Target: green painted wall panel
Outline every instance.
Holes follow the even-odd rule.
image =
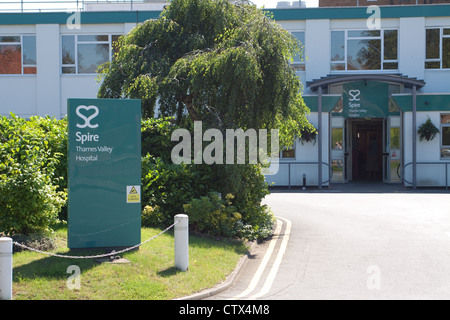
[[[347,7],[319,8],[282,9],[266,9],[266,11],[272,14],[275,20],[279,21],[294,20],[325,19],[367,19],[371,14],[367,12],[367,7]],[[81,12],[81,24],[130,23],[142,22],[149,19],[157,19],[162,11],[113,11],[109,12]],[[390,6],[381,6],[381,18],[427,17],[446,17],[450,16],[450,5],[444,4],[435,4],[433,5]],[[45,12],[43,13],[0,13],[0,25],[16,25],[39,24],[65,24],[67,20],[73,13],[59,12]]]
[[[339,95],[322,95],[322,112],[331,112],[339,100],[341,96]],[[303,99],[306,105],[310,110],[312,112],[317,112],[318,110],[318,96],[316,95],[304,95]]]
[[[450,111],[450,94],[418,94],[416,100],[416,111]],[[412,95],[393,95],[392,98],[398,106],[403,112],[412,112]]]
[[[149,19],[157,19],[161,12],[159,11],[114,11],[110,12],[81,12],[80,17],[80,24],[95,24],[118,23],[138,23],[143,22]],[[71,12],[47,12],[45,13],[0,13],[0,25],[18,25],[51,24],[66,24],[68,19],[75,13]]]

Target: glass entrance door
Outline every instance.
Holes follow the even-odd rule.
[[[332,174],[332,183],[341,183],[346,182],[346,178],[344,152],[346,147],[344,141],[344,137],[345,133],[344,126],[345,119],[342,117],[331,117],[331,152]]]
[[[383,156],[385,141],[383,134],[383,119],[377,118],[371,118],[369,119],[346,119],[344,127],[345,135],[345,143],[344,141],[345,150],[344,157],[346,181],[383,181]]]
[[[401,153],[401,124],[400,117],[395,116],[389,118],[385,120],[385,128],[384,133],[385,137],[385,141],[384,145],[385,147],[383,159],[384,172],[383,173],[383,181],[387,183],[400,183],[401,181],[400,175],[402,151]]]

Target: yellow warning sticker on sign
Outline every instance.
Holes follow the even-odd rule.
[[[138,194],[138,193],[135,187],[133,185],[129,193],[130,194]]]
[[[140,186],[127,186],[126,189],[127,203],[140,203]]]

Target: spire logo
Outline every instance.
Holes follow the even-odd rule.
[[[99,111],[98,107],[92,105],[90,106],[81,105],[76,108],[76,113],[80,118],[84,120],[84,124],[80,124],[78,123],[75,125],[79,128],[87,128],[85,127],[93,128],[97,128],[99,124],[91,124],[91,121],[98,116],[99,112]],[[81,114],[81,110],[87,110],[85,111],[94,110],[94,113],[88,116],[85,116],[82,112]]]

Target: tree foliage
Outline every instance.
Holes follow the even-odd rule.
[[[308,111],[301,97],[301,84],[290,63],[299,49],[297,42],[293,36],[279,25],[265,12],[252,5],[234,5],[225,0],[174,0],[157,20],[149,20],[133,29],[127,36],[120,39],[120,50],[113,61],[104,65],[100,77],[102,81],[98,96],[102,98],[142,98],[143,117],[153,117],[155,110],[161,116],[174,116],[178,124],[185,124],[197,120],[203,121],[203,127],[228,128],[280,129],[282,139],[290,144],[295,136],[299,136],[301,128],[309,124],[304,115]]]

